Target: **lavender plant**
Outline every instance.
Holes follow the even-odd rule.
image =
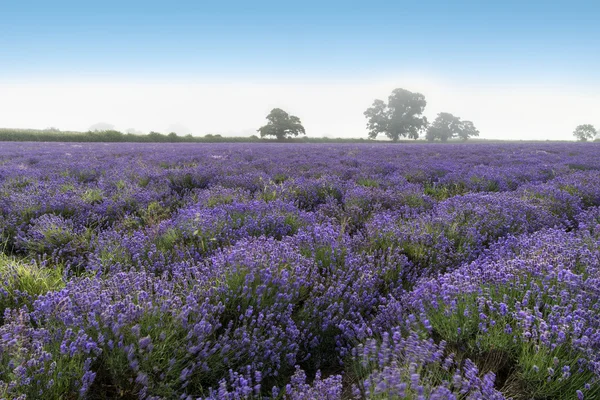
[[[117,144],[4,143],[0,153],[0,398],[13,399],[268,399],[503,399],[591,399],[600,397],[600,321],[597,316],[600,305],[600,161],[596,144],[538,143],[430,145],[334,144],[257,144],[121,143]]]

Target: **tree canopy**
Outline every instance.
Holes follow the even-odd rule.
[[[458,117],[446,112],[441,112],[427,130],[426,137],[428,141],[433,141],[437,139],[441,140],[442,142],[446,142],[448,139],[457,137],[466,140],[470,137],[478,137],[480,132],[475,127],[472,121],[463,121]]]
[[[594,138],[597,134],[597,132],[594,126],[590,124],[585,124],[577,126],[573,133],[573,134],[577,139],[579,141],[584,141],[593,140]]]
[[[274,108],[267,116],[268,123],[257,130],[260,134],[261,137],[270,136],[275,136],[278,140],[282,140],[288,137],[297,136],[300,134],[306,135],[305,129],[302,125],[300,119],[296,116],[291,115],[279,108]]]
[[[402,137],[408,137],[413,139],[417,139],[420,133],[427,125],[427,119],[422,115],[427,104],[424,95],[418,93],[414,93],[404,89],[399,88],[394,90],[388,99],[388,103],[378,99],[374,101],[373,105],[364,112],[365,117],[368,119],[367,126],[369,130],[369,139],[375,139],[381,132],[394,141],[398,140]]]
[[[461,121],[461,123],[460,128],[458,133],[458,137],[465,141],[469,139],[471,137],[478,137],[480,132],[474,125],[472,121],[464,120],[466,121]]]

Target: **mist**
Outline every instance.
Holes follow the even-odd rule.
[[[388,79],[380,81],[296,83],[177,83],[73,82],[0,83],[0,110],[0,126],[10,128],[24,128],[41,129],[56,127],[62,130],[85,131],[108,127],[123,131],[175,133],[186,135],[220,134],[224,136],[251,136],[264,122],[264,118],[273,107],[280,107],[300,117],[309,137],[366,138],[367,133],[364,112],[376,98],[386,100],[392,88],[401,87],[424,94],[427,101],[425,116],[432,121],[438,112],[444,111],[474,121],[480,130],[482,138],[512,140],[571,140],[572,128],[583,121],[598,124],[600,121],[589,121],[600,107],[600,90],[583,86],[499,85],[484,82],[477,84],[454,83],[420,77],[403,79]]]

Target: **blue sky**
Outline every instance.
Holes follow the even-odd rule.
[[[262,77],[269,76],[322,78],[366,76],[403,70],[419,70],[434,74],[461,77],[476,74],[482,77],[496,76],[499,80],[535,78],[539,76],[597,80],[600,75],[600,6],[598,2],[556,1],[474,1],[458,2],[436,1],[383,1],[363,2],[341,1],[172,1],[4,1],[0,2],[0,67],[3,73],[13,75],[101,75],[167,77],[171,74]]]
[[[600,4],[593,1],[461,1],[379,1],[363,2],[341,1],[210,1],[50,1],[0,0],[0,83],[14,85],[35,83],[94,84],[100,82],[134,82],[148,84],[229,83],[291,84],[344,82],[348,84],[388,81],[402,83],[409,77],[446,84],[448,88],[525,86],[548,87],[575,87],[583,96],[596,91],[600,83]]]

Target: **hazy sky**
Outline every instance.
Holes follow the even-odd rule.
[[[126,1],[52,1],[0,0],[0,127],[31,128],[57,127],[63,130],[84,130],[101,121],[125,129],[229,134],[254,134],[272,107],[280,107],[301,118],[309,136],[366,137],[364,111],[376,97],[385,99],[396,86],[423,93],[428,101],[426,114],[431,120],[441,110],[472,120],[486,138],[527,139],[571,139],[574,126],[584,123],[600,124],[600,3],[596,1],[387,1],[365,2],[339,1]]]

